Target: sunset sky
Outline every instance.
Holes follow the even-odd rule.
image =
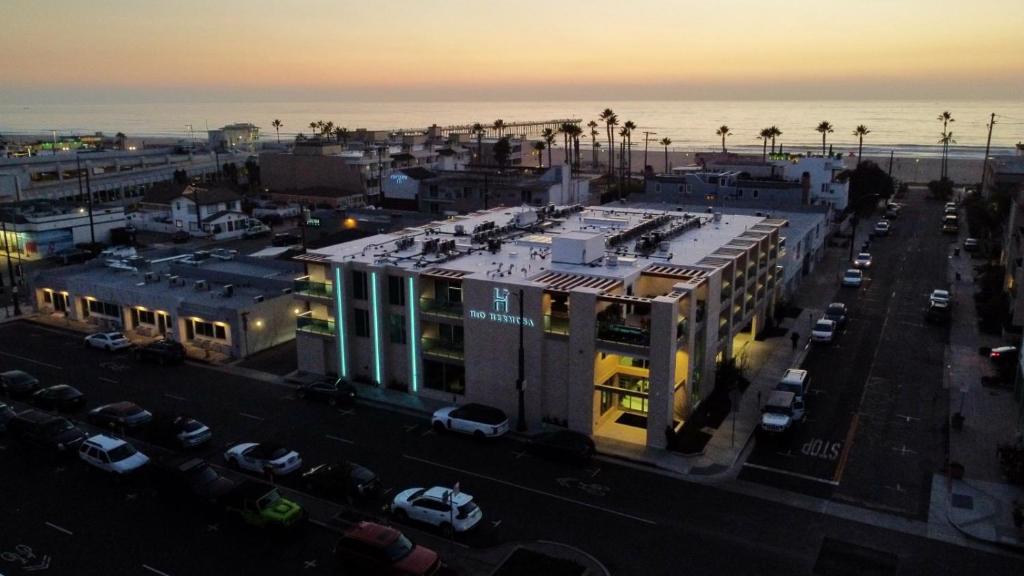
[[[399,99],[778,98],[1016,98],[1024,91],[1024,0],[700,0],[552,0],[545,2],[493,2],[477,0],[297,0],[136,0],[131,2],[104,0],[2,0],[3,32],[0,36],[0,99],[115,99],[119,97],[281,99]]]

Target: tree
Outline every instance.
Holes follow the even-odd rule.
[[[942,178],[939,180],[933,180],[928,183],[928,189],[936,199],[945,201],[952,197],[953,193],[953,182],[947,178]]]
[[[575,124],[573,124],[571,134],[573,143],[574,155],[574,167],[577,173],[581,171],[580,139],[583,132],[582,128]]]
[[[775,154],[776,142],[776,138],[781,136],[783,133],[777,126],[773,125],[769,128],[770,132],[771,142],[772,143],[771,150],[772,154]]]
[[[870,160],[862,161],[854,170],[846,170],[838,175],[839,180],[849,180],[849,201],[848,206],[855,207],[862,211],[872,205],[863,201],[872,196],[880,198],[890,198],[895,191],[895,180],[886,171]]]
[[[609,161],[608,172],[609,176],[614,176],[614,128],[618,123],[617,115],[610,108],[606,108],[601,114],[599,118],[604,121],[606,128],[606,133],[609,147],[608,154]]]
[[[833,125],[826,121],[821,121],[814,130],[822,134],[822,155],[824,156],[826,152],[826,137],[828,133],[833,133]]]
[[[309,127],[311,128],[312,134],[314,137],[319,133],[322,122],[320,121],[316,121],[314,122],[310,122]]]
[[[956,144],[956,142],[953,138],[953,134],[952,130],[947,132],[944,132],[938,142],[943,145],[942,174],[940,180],[948,180],[948,151],[951,144]]]
[[[862,161],[862,157],[863,141],[864,137],[871,132],[865,125],[861,124],[856,127],[852,134],[859,138],[858,153],[857,157],[858,159],[857,165],[859,166]]]
[[[347,141],[349,132],[347,128],[343,127],[338,127],[333,130],[337,142],[347,145]]]
[[[283,124],[279,119],[274,119],[271,124],[275,131],[277,135],[277,143],[280,144],[280,135],[279,131]]]
[[[501,119],[496,119],[493,124],[493,128],[496,130],[498,138],[502,138],[505,125],[504,121]]]
[[[596,138],[598,134],[597,128],[598,124],[596,121],[590,120],[587,125],[590,130],[590,134],[592,142],[592,167],[596,169],[598,165],[598,158],[597,153],[598,147]]]
[[[626,147],[628,135],[628,129],[623,126],[619,131],[620,140],[619,149],[620,158],[619,159],[620,164],[619,171],[619,176],[620,184],[624,184],[626,175],[627,164],[626,159]]]
[[[627,164],[626,171],[627,176],[632,174],[632,166],[631,159],[632,161],[631,137],[632,133],[637,127],[635,123],[628,119],[624,124],[624,128],[626,143],[625,142],[626,155],[625,159]]]
[[[762,162],[766,162],[767,158],[767,146],[768,140],[772,139],[773,135],[772,128],[767,127],[761,129],[757,138],[762,140],[763,146],[763,153]],[[773,146],[773,153],[774,151],[774,144]]]
[[[938,115],[937,119],[943,123],[943,129],[941,135],[943,139],[947,138],[947,130],[949,124],[955,121],[952,115],[949,111],[944,111]],[[941,178],[946,178],[947,174],[948,143],[944,143],[940,140],[943,145],[941,168]]]
[[[507,137],[501,137],[495,144],[493,150],[495,160],[500,168],[505,168],[508,163],[511,152],[511,146]]]
[[[547,147],[545,141],[535,141],[532,146],[537,153],[538,168],[543,168],[543,152]]]
[[[664,170],[667,175],[669,171],[668,147],[672,144],[672,140],[667,137],[660,140],[660,144],[664,147],[665,169]]]
[[[722,147],[722,152],[725,153],[727,152],[726,143],[726,137],[732,135],[730,128],[726,125],[722,125],[717,129],[716,134],[721,137]]]
[[[562,135],[563,140],[564,154],[564,164],[571,164],[571,152],[572,148],[570,143],[572,128],[572,124],[568,122],[561,124],[558,129],[558,133]]]
[[[322,135],[326,137],[330,136],[334,130],[334,125],[333,121],[327,121],[322,124]]]
[[[477,142],[477,156],[476,154],[477,162],[482,162],[482,138],[485,131],[484,126],[480,123],[474,123],[472,127],[472,133],[476,134]]]
[[[556,137],[554,129],[549,128],[545,128],[542,132],[542,138],[546,145],[548,152],[548,162],[549,166],[553,165],[552,158],[552,149],[554,146]]]

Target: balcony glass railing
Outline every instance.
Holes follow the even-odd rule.
[[[729,299],[732,295],[732,290],[731,286],[727,286],[729,287],[723,287],[721,293],[721,300],[724,301]]]
[[[569,318],[562,316],[544,315],[544,331],[547,333],[569,335]]]
[[[439,315],[463,318],[463,306],[461,302],[452,302],[444,300],[439,300],[431,298],[420,298],[420,307],[423,312]]]
[[[421,337],[421,346],[424,354],[429,355],[455,359],[464,359],[464,350],[463,343],[458,341],[453,341],[435,338]]]
[[[606,322],[602,322],[598,324],[597,338],[602,340],[627,344],[638,346],[650,346],[650,332],[646,329],[634,326]]]
[[[677,339],[685,337],[688,335],[688,322],[687,318],[680,318],[677,323],[676,337]]]
[[[310,316],[299,316],[297,319],[297,331],[329,336],[335,336],[335,322],[330,320],[314,318]]]
[[[308,276],[297,279],[293,282],[293,293],[316,297],[329,298],[333,296],[333,285],[330,283],[310,281]]]

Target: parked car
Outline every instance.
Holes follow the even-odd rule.
[[[90,437],[79,446],[79,457],[87,463],[104,471],[120,475],[131,473],[137,471],[149,462],[149,458],[144,454],[138,451],[129,443],[121,439],[106,436],[101,434]]]
[[[454,406],[442,408],[434,412],[432,418],[432,426],[439,431],[453,431],[480,437],[498,437],[508,432],[509,428],[508,417],[500,409],[480,404],[472,403],[459,406]]]
[[[160,339],[134,349],[134,355],[139,361],[152,362],[163,365],[183,362],[186,357],[186,352],[184,346],[179,342],[174,340]]]
[[[934,302],[929,302],[928,308],[926,312],[926,321],[938,324],[943,324],[949,321],[950,317],[950,310],[948,306],[937,306]]]
[[[300,235],[293,233],[278,233],[273,236],[272,245],[276,247],[285,247],[300,244],[302,240]]]
[[[137,256],[137,252],[135,248],[131,246],[125,246],[112,246],[102,250],[99,254],[99,258],[112,259],[118,259],[129,258]]]
[[[964,251],[969,252],[976,252],[979,247],[979,242],[977,238],[969,238],[964,239],[963,246]]]
[[[14,410],[8,405],[0,402],[0,433],[5,433],[7,430],[7,424],[16,414]]]
[[[595,443],[588,435],[569,430],[556,430],[535,435],[528,439],[526,446],[527,450],[537,455],[561,461],[570,461],[578,463],[588,463],[596,451]]]
[[[835,322],[826,318],[820,318],[814,325],[811,332],[811,342],[827,343],[831,343],[834,338],[836,330]]]
[[[870,268],[873,262],[872,254],[865,252],[859,252],[853,262],[853,266],[859,269]]]
[[[183,230],[178,230],[171,235],[171,239],[173,243],[178,244],[187,243],[191,239],[191,235],[187,231]]]
[[[271,485],[251,480],[244,480],[233,486],[231,490],[221,497],[226,513],[239,516],[246,523],[256,527],[285,529],[297,526],[305,517],[305,511],[296,503],[281,496],[277,488]]]
[[[243,443],[235,445],[226,451],[224,455],[225,460],[228,464],[237,468],[263,474],[270,470],[275,475],[279,476],[289,474],[301,468],[302,460],[298,452],[270,442],[262,443]]]
[[[776,385],[775,390],[789,392],[793,393],[798,400],[803,400],[807,394],[811,383],[810,373],[804,369],[791,368],[786,370],[780,380]]]
[[[1004,346],[1000,347],[992,348],[989,353],[989,357],[993,362],[1000,363],[1015,363],[1018,356],[1018,349],[1014,346]]]
[[[369,522],[359,522],[346,530],[336,544],[334,550],[334,558],[344,573],[364,575],[425,576],[433,576],[439,573],[441,565],[440,557],[436,552],[413,543],[401,532],[392,527]]]
[[[76,248],[68,248],[52,252],[48,259],[62,265],[75,264],[85,262],[94,258],[95,254],[87,250]]]
[[[307,384],[303,384],[296,388],[295,394],[297,398],[302,399],[306,398],[326,401],[329,405],[334,406],[340,404],[349,404],[353,403],[356,397],[356,390],[354,385],[343,379],[335,380],[318,380]]]
[[[228,493],[234,489],[236,483],[219,473],[204,460],[196,458],[174,458],[157,463],[156,483],[165,492],[173,495],[197,498],[208,504],[216,504]]]
[[[861,287],[863,280],[863,272],[858,269],[848,269],[843,275],[841,285],[845,287]]]
[[[412,520],[435,526],[446,533],[454,532],[459,533],[466,532],[478,524],[484,516],[471,495],[448,488],[436,486],[428,489],[422,488],[412,488],[402,491],[396,495],[391,505],[391,512],[399,521]]]
[[[829,304],[824,313],[824,318],[831,320],[836,323],[836,327],[841,328],[847,322],[847,308],[846,304],[838,302],[834,302]]]
[[[763,409],[760,428],[764,432],[778,434],[790,430],[796,422],[803,420],[806,414],[803,400],[798,398],[791,392],[777,390],[770,393]]]
[[[152,414],[132,402],[123,401],[115,403],[107,404],[94,408],[88,412],[87,419],[95,425],[116,428],[136,428],[149,423],[152,419]]]
[[[897,218],[899,214],[903,207],[901,204],[894,202],[887,202],[885,212],[885,217],[888,219],[892,219]]]
[[[251,219],[248,227],[243,232],[243,237],[248,238],[252,238],[266,236],[271,232],[271,228],[263,222],[255,219]]]
[[[86,402],[86,396],[75,387],[65,384],[61,384],[37,390],[29,399],[30,403],[39,408],[48,409],[53,409],[62,412],[74,412],[83,408]]]
[[[110,352],[129,348],[133,345],[121,332],[106,332],[104,333],[96,333],[86,336],[84,340],[87,347],[103,349]]]
[[[7,422],[7,431],[13,437],[31,444],[45,447],[60,452],[64,452],[77,449],[78,445],[85,440],[87,434],[73,425],[70,421],[62,417],[53,416],[37,410],[27,410],[16,415]]]
[[[878,236],[884,236],[888,235],[891,230],[891,223],[887,220],[880,220],[874,227],[874,234]]]
[[[946,234],[957,234],[959,231],[959,221],[957,215],[953,214],[949,214],[944,217],[941,230]]]
[[[195,447],[208,442],[212,437],[212,432],[207,426],[191,417],[183,415],[176,415],[172,416],[159,414],[154,416],[152,420],[146,428],[146,439],[154,443],[172,449],[179,449]]]
[[[951,305],[951,297],[948,290],[936,289],[932,291],[929,297],[929,304],[939,308],[949,308]]]
[[[40,384],[37,378],[21,370],[11,370],[0,373],[0,390],[3,394],[12,398],[23,398],[31,395],[40,388]]]
[[[306,490],[316,496],[327,499],[339,499],[349,501],[375,498],[380,494],[381,482],[375,473],[361,465],[345,461],[334,464],[322,464],[311,468],[302,474],[302,483]]]

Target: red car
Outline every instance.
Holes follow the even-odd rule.
[[[440,571],[441,563],[438,554],[430,549],[414,544],[403,534],[394,528],[369,522],[360,522],[346,531],[335,546],[334,554],[336,560],[345,573],[365,575],[410,576],[434,576]]]

